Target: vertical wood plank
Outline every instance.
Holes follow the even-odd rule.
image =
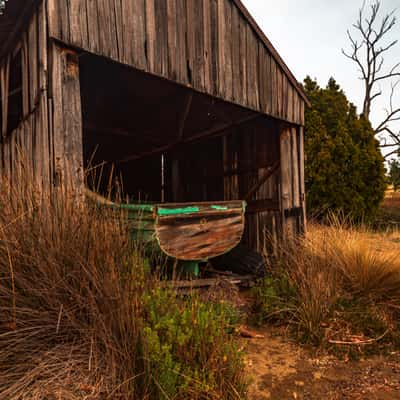
[[[240,75],[240,70],[239,66],[241,61],[240,58],[240,33],[239,12],[236,5],[232,5],[232,21],[231,25],[232,45],[232,76],[233,88],[232,95],[233,100],[237,103],[241,103],[242,87],[242,83]]]
[[[225,37],[224,44],[225,54],[224,56],[225,64],[223,65],[225,78],[225,98],[229,100],[233,100],[233,74],[232,67],[233,69],[232,60],[232,47],[237,43],[233,43],[232,32],[232,5],[231,1],[224,0],[225,8],[224,6],[225,32]]]
[[[218,0],[211,0],[211,56],[210,54],[211,62],[211,78],[211,93],[218,96],[219,90],[219,44],[218,40],[219,36],[218,17]]]
[[[194,71],[193,69],[194,77],[194,86],[202,91],[206,90],[205,89],[205,61],[204,38],[204,30],[205,32],[203,13],[201,12],[203,9],[202,0],[194,0],[193,4],[195,6],[194,10],[196,13],[194,20],[194,29],[195,54]]]
[[[30,87],[29,91],[30,95],[30,110],[33,111],[38,100],[39,88],[39,70],[38,66],[39,62],[38,49],[38,18],[36,13],[32,18],[30,23],[28,32],[29,38],[29,77]]]
[[[87,15],[86,0],[71,0],[69,4],[69,10],[70,32],[70,38],[71,44],[77,47],[84,48],[88,47],[88,30]]]
[[[9,84],[10,62],[10,56],[8,56],[1,67],[0,72],[1,89],[2,119],[2,132],[3,138],[6,136],[8,128],[8,102]]]
[[[302,215],[302,226],[303,232],[306,228],[306,200],[305,177],[305,164],[304,141],[304,128],[299,126],[298,131],[298,150],[299,176],[299,180],[300,196],[301,206],[303,210]]]
[[[145,4],[146,6],[146,39],[147,49],[148,67],[150,72],[155,73],[157,72],[156,61],[155,57],[156,41],[156,26],[155,13],[154,0],[146,0]]]
[[[187,65],[189,84],[193,85],[196,79],[198,80],[196,75],[197,71],[195,70],[196,56],[195,30],[195,0],[186,0],[186,47]]]
[[[178,81],[184,84],[189,84],[187,44],[186,45],[187,24],[186,0],[176,0],[176,11],[177,15],[176,19],[177,23],[177,62],[178,64],[177,69]]]
[[[290,129],[286,129],[281,133],[280,142],[280,148],[281,170],[281,201],[282,213],[284,214],[285,210],[291,209],[292,201],[292,186],[291,163],[291,133]],[[283,228],[285,232],[288,224],[288,222],[283,215],[284,226]]]
[[[156,69],[155,70],[157,74],[168,78],[168,35],[167,12],[167,5],[165,1],[156,1],[154,6],[155,14],[155,29],[156,31],[155,48]]]
[[[47,11],[48,21],[49,35],[52,37],[60,38],[61,34],[61,31],[59,18],[60,14],[59,9],[59,4],[60,4],[59,0],[48,0],[46,1]]]
[[[218,9],[217,7],[218,17],[217,21],[218,31],[218,91],[219,95],[223,97],[227,95],[226,88],[227,90],[225,69],[226,61],[226,53],[225,49],[226,45],[226,31],[225,6],[225,0],[217,0]]]
[[[115,41],[116,35],[114,34],[115,28],[113,21],[113,16],[111,13],[110,0],[97,0],[98,5],[97,6],[98,19],[99,29],[99,46],[103,55],[115,59],[117,58],[116,39]]]
[[[248,92],[247,94],[248,89],[247,64],[247,33],[246,24],[242,16],[240,18],[239,22],[240,26],[240,34],[239,51],[240,57],[239,70],[239,74],[242,87],[241,99],[241,103],[247,105],[248,103]]]
[[[203,39],[204,43],[204,85],[205,89],[208,93],[212,93],[212,53],[211,14],[211,0],[202,0],[203,16],[203,23],[204,35]]]
[[[291,157],[292,169],[292,195],[293,199],[292,200],[293,208],[297,208],[300,207],[300,181],[299,158],[299,153],[298,144],[297,131],[295,127],[291,127],[291,147],[292,153]]]
[[[122,4],[121,0],[111,0],[113,3],[113,7],[115,26],[115,36],[117,52],[117,56],[120,61],[124,59],[124,46],[123,29],[123,25]]]
[[[95,53],[100,53],[100,31],[98,14],[97,7],[98,7],[97,0],[86,0],[86,9],[88,24],[87,30],[88,32],[88,49]],[[128,41],[127,47],[129,43]],[[124,28],[125,31],[125,25]]]
[[[137,19],[137,15],[140,13],[139,9],[136,9],[135,5],[138,6],[138,4],[134,4],[134,2],[139,3],[135,0],[131,1],[127,0],[121,0],[122,27],[122,41],[119,52],[122,62],[126,64],[130,64],[134,65],[136,49],[135,42],[136,38],[135,31],[135,27],[137,23],[135,19],[135,23],[132,23],[131,16],[134,15]],[[142,11],[144,20],[144,4],[142,0],[143,7]]]
[[[22,87],[23,109],[23,116],[26,117],[29,113],[30,110],[29,105],[29,56],[28,41],[27,34],[24,32],[22,40],[21,56],[22,68]]]
[[[176,80],[178,79],[178,73],[179,63],[178,59],[177,36],[178,32],[177,25],[177,7],[176,0],[169,0],[167,3],[167,12],[168,34],[168,65],[169,75],[171,79]]]
[[[73,188],[78,194],[82,194],[84,185],[82,124],[78,58],[76,54],[69,50],[65,50],[53,44],[51,50],[52,55],[53,109],[53,119],[54,151],[56,179],[63,189]]]

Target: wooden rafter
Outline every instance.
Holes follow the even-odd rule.
[[[158,154],[160,154],[171,151],[178,146],[182,144],[186,144],[191,143],[206,137],[209,137],[223,134],[227,130],[231,128],[236,127],[261,117],[263,116],[260,114],[253,114],[251,115],[236,121],[229,123],[219,125],[210,129],[205,130],[196,134],[179,141],[174,142],[151,150],[140,154],[133,155],[117,161],[119,163],[127,163]]]

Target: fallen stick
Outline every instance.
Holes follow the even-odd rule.
[[[382,339],[389,331],[387,330],[386,332],[377,338],[364,340],[350,341],[331,340],[327,341],[331,344],[344,345],[365,345],[372,344]]]

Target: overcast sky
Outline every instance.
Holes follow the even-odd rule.
[[[343,56],[341,52],[341,48],[350,48],[346,32],[356,20],[358,16],[358,10],[362,4],[362,0],[242,0],[258,23],[298,80],[302,81],[307,74],[316,79],[321,86],[325,86],[329,78],[333,76],[341,86],[351,102],[356,103],[360,112],[363,98],[362,82],[357,79],[359,75],[355,64]],[[391,32],[391,40],[400,39],[400,0],[382,0],[382,14],[397,9],[398,22]],[[375,123],[384,117],[387,97],[387,86],[385,95],[376,103],[371,117]],[[391,66],[400,61],[400,43],[387,54],[387,65]],[[400,106],[400,84],[395,102]]]

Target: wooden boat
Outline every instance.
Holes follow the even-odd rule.
[[[136,240],[142,240],[148,243],[155,243],[164,254],[175,259],[183,261],[206,261],[212,258],[220,256],[235,248],[240,242],[244,231],[246,202],[242,201],[233,201],[198,203],[134,204],[116,204],[104,200],[100,203],[110,208],[121,210],[125,215],[129,224],[131,237]],[[99,203],[100,196],[94,195]]]

